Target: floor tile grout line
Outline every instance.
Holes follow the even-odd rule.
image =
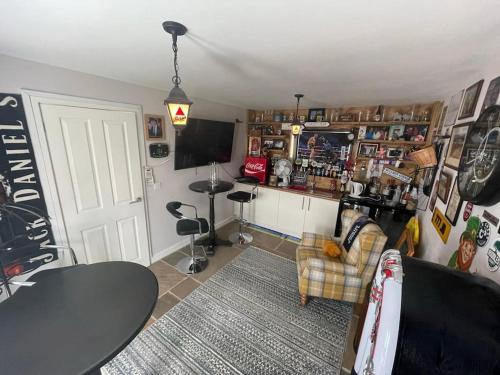
[[[162,298],[162,297],[173,289],[177,286],[184,281],[188,279],[188,278],[189,277],[184,275],[184,278],[178,282],[162,294],[158,296],[158,299]],[[173,294],[172,292],[171,294]]]

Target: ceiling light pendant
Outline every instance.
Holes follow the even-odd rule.
[[[190,108],[193,102],[189,99],[183,90],[179,86],[181,82],[181,78],[179,76],[179,69],[177,61],[177,54],[178,50],[177,45],[177,37],[183,35],[187,32],[187,28],[182,24],[172,21],[163,21],[163,27],[166,32],[172,35],[172,48],[174,52],[174,67],[175,75],[171,78],[174,85],[170,92],[168,97],[164,102],[164,104],[167,108],[171,122],[171,123],[180,136],[182,130],[187,124]]]
[[[297,100],[297,103],[295,116],[294,120],[291,125],[292,134],[295,136],[299,135],[301,130],[303,126],[304,125],[300,123],[298,116],[298,111],[300,100],[300,99],[305,96],[302,94],[296,94],[294,95]]]

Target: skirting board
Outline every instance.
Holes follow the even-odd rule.
[[[165,249],[162,250],[157,253],[153,254],[151,261],[152,264],[163,258],[188,245],[189,243],[189,237],[184,237],[186,238],[182,240]],[[217,229],[235,220],[235,216],[233,215],[226,218],[219,222],[215,223],[215,228]]]

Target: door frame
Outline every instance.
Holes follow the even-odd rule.
[[[141,105],[124,103],[45,92],[31,89],[20,89],[25,109],[30,136],[37,166],[39,170],[40,181],[45,198],[48,214],[51,220],[53,233],[56,243],[65,245],[69,243],[60,200],[45,130],[41,108],[41,104],[60,105],[103,110],[132,112],[136,115],[140,160],[142,169],[146,164],[146,149],[144,136],[143,111]],[[144,197],[144,206],[146,222],[148,257],[148,263],[151,264],[152,254],[147,191],[143,171],[141,171],[141,178]]]

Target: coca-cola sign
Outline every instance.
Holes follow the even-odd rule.
[[[257,177],[260,183],[264,184],[266,182],[267,174],[267,169],[268,161],[266,158],[250,157],[245,158],[245,168],[244,172],[246,176],[250,176]]]

